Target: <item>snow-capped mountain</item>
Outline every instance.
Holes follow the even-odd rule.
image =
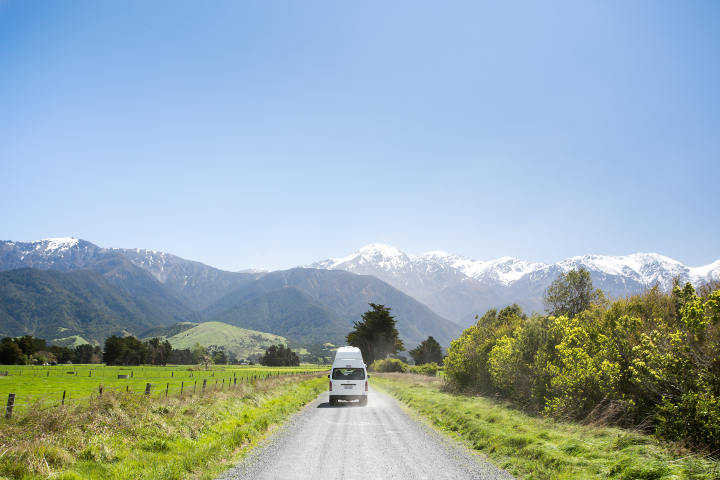
[[[549,284],[560,274],[582,266],[590,271],[594,284],[612,297],[619,297],[640,292],[657,284],[662,290],[669,290],[675,278],[697,284],[720,279],[720,260],[705,266],[688,267],[673,259],[655,253],[639,253],[623,256],[588,255],[569,258],[555,264],[531,262],[511,257],[503,257],[488,261],[480,261],[440,251],[433,251],[418,255],[408,254],[394,247],[380,244],[371,244],[346,257],[330,259],[314,263],[311,267],[344,270],[355,273],[375,276],[423,302],[442,315],[466,325],[474,315],[490,308],[499,308],[511,303],[518,303],[530,311],[543,311],[542,295]]]
[[[482,261],[440,251],[433,251],[418,255],[408,254],[394,247],[380,244],[370,244],[348,256],[321,261],[309,266],[316,269],[342,270],[357,274],[373,276],[423,303],[441,316],[463,325],[472,323],[474,315],[492,308],[500,308],[512,303],[518,303],[528,312],[543,312],[542,297],[548,285],[562,273],[581,266],[588,269],[595,285],[614,298],[640,292],[657,284],[662,290],[669,290],[675,278],[698,285],[711,280],[720,280],[720,260],[704,266],[690,267],[670,258],[655,253],[638,253],[622,256],[588,255],[569,258],[554,264],[531,262],[511,257]],[[110,279],[138,275],[127,269],[138,267],[151,275],[195,311],[204,310],[231,292],[263,277],[268,272],[228,272],[155,250],[102,248],[89,242],[74,238],[54,238],[33,242],[0,241],[0,271],[29,267],[44,270],[50,269],[68,272],[81,269],[91,269]]]
[[[46,239],[34,242],[18,242],[8,241],[0,242],[0,270],[8,270],[26,267],[42,269],[52,269],[62,271],[71,271],[84,267],[96,259],[102,249],[89,242],[70,237]]]
[[[96,266],[98,262],[112,258],[122,257],[149,273],[162,284],[178,294],[192,307],[199,310],[208,306],[231,290],[257,277],[256,273],[229,272],[217,269],[201,263],[187,260],[167,253],[152,250],[138,249],[103,248],[85,240],[69,237],[51,238],[33,242],[0,241],[0,272],[20,268],[34,268],[44,270],[72,271]]]
[[[154,250],[102,248],[88,242],[71,237],[30,242],[0,241],[0,304],[0,336],[42,332],[50,340],[68,329],[67,324],[56,321],[58,309],[70,323],[78,317],[99,319],[100,330],[80,325],[71,333],[101,341],[103,335],[115,334],[120,327],[135,335],[142,328],[187,321],[215,320],[285,336],[291,340],[312,343],[340,343],[370,302],[391,305],[396,316],[401,337],[412,347],[431,335],[445,346],[461,332],[458,325],[442,317],[420,302],[377,278],[324,269],[295,269],[273,272],[229,272]],[[61,305],[63,308],[44,308],[45,305]],[[5,298],[12,298],[12,302],[2,303]],[[49,327],[39,331],[38,325]]]

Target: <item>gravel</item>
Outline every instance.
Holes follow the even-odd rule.
[[[407,415],[393,398],[371,389],[367,407],[362,407],[352,404],[329,405],[327,393],[323,393],[259,446],[237,466],[221,475],[218,480],[263,479],[482,479],[513,479],[511,475],[488,463],[458,442],[453,441]]]

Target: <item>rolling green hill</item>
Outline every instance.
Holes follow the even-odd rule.
[[[89,343],[82,337],[77,335],[73,335],[68,337],[62,338],[56,338],[51,341],[53,345],[61,346],[64,347],[73,348]]]
[[[170,342],[174,349],[181,349],[192,348],[196,343],[206,347],[213,345],[225,348],[227,352],[233,353],[239,358],[246,358],[251,355],[264,353],[267,347],[274,344],[287,344],[287,340],[281,336],[242,328],[220,322],[203,322],[170,336],[160,338],[165,338]]]

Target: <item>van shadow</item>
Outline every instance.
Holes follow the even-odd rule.
[[[357,402],[341,402],[335,405],[332,405],[328,402],[321,403],[315,408],[355,408],[360,406],[360,402],[355,401]]]

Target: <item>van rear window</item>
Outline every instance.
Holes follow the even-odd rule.
[[[335,368],[332,373],[332,379],[337,380],[365,380],[365,374],[364,369],[360,368]]]

